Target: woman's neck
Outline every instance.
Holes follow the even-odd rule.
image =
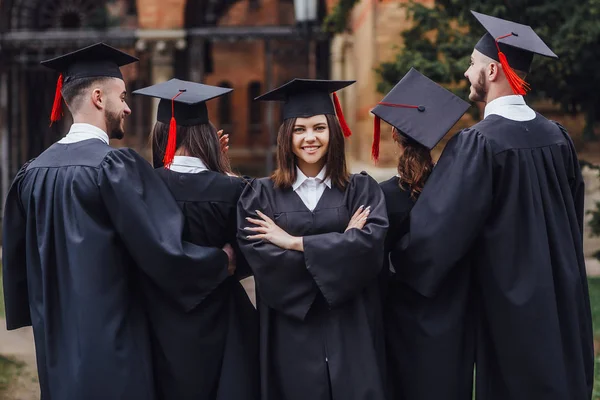
[[[178,156],[190,156],[189,152],[183,147],[181,147],[177,149],[175,155]]]
[[[325,164],[325,160],[320,160],[319,162],[315,163],[307,163],[299,159],[298,158],[297,165],[298,167],[306,177],[316,177],[323,168]]]

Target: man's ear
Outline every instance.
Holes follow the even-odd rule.
[[[100,110],[104,108],[105,106],[105,101],[104,94],[101,88],[97,87],[95,88],[94,88],[91,95],[92,97],[92,102],[95,106],[96,108]]]
[[[486,78],[491,82],[497,81],[499,78],[501,73],[502,73],[500,65],[497,63],[493,62],[489,64],[488,65],[488,72]]]

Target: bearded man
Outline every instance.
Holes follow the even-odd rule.
[[[58,121],[63,96],[75,122],[66,136],[20,169],[8,193],[3,224],[3,270],[7,328],[12,329],[33,325],[39,379],[42,399],[80,400],[153,400],[155,393],[148,327],[139,289],[141,279],[151,279],[155,287],[185,311],[191,310],[214,289],[212,275],[227,279],[230,249],[203,248],[182,241],[184,218],[174,198],[147,161],[131,149],[114,149],[109,146],[109,138],[121,138],[124,134],[124,120],[131,112],[126,101],[126,88],[119,67],[138,60],[134,57],[101,43],[42,63],[61,73],[51,120]]]
[[[529,88],[525,80],[535,53],[549,57],[557,57],[533,31],[531,27],[473,12],[487,32],[476,45],[465,76],[470,83],[470,101],[485,103],[484,120],[457,134],[449,141],[410,215],[410,233],[403,242],[404,251],[393,263],[400,279],[421,296],[423,306],[421,343],[437,350],[429,360],[440,376],[432,376],[426,362],[416,362],[412,375],[428,377],[412,399],[470,399],[474,364],[476,368],[476,395],[478,400],[587,400],[591,398],[593,378],[593,342],[590,307],[582,244],[584,186],[575,148],[565,129],[526,106],[523,96]],[[464,349],[461,363],[449,358],[445,353],[454,348]]]

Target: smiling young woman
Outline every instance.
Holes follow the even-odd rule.
[[[378,280],[383,265],[383,243],[388,223],[383,194],[377,183],[365,173],[350,175],[347,170],[344,149],[344,137],[350,134],[334,92],[354,82],[304,80],[296,79],[258,98],[267,101],[283,101],[284,120],[278,135],[277,169],[271,177],[255,180],[244,190],[238,205],[238,243],[255,275],[261,326],[260,330],[262,399],[317,400],[361,400],[369,398],[386,399],[382,317]]]

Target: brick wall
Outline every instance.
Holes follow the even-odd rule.
[[[144,29],[178,29],[183,27],[184,23],[184,16],[186,0],[136,0],[138,15],[139,28]]]

